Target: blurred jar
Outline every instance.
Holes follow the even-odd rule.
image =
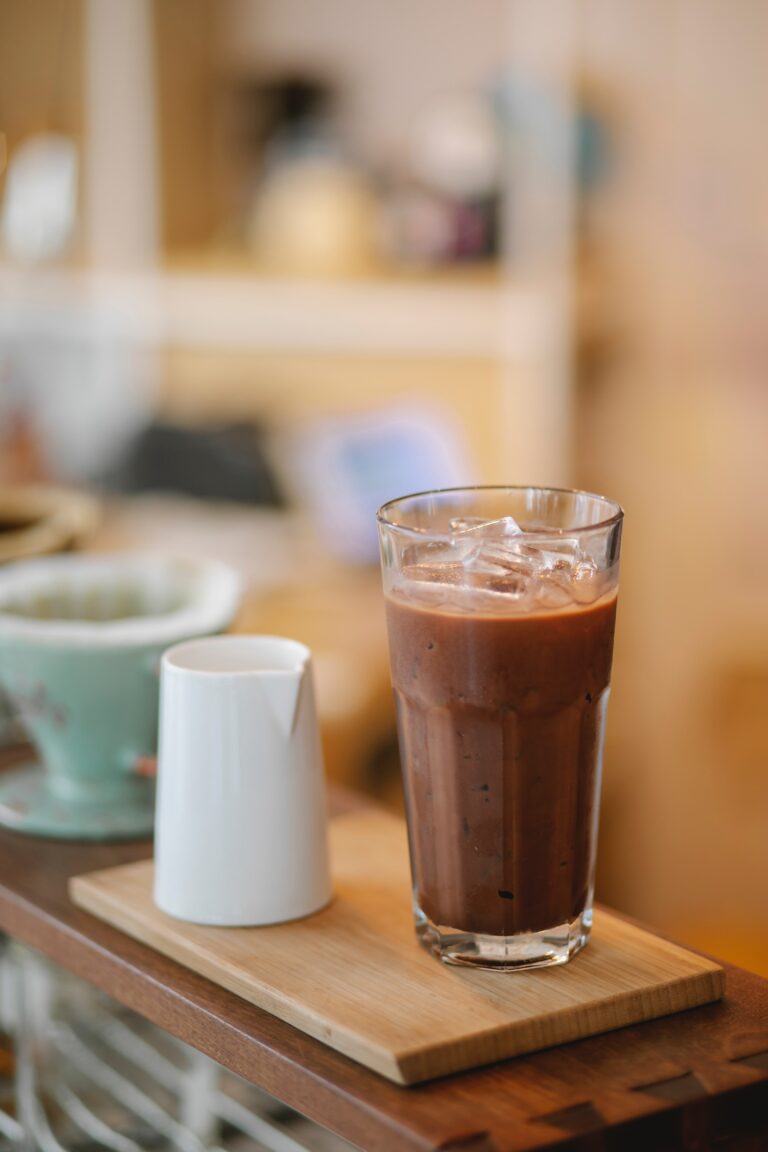
[[[249,222],[248,234],[250,246],[262,264],[271,271],[307,275],[341,275],[368,271],[375,263],[376,201],[361,174],[339,162],[319,157],[308,157],[277,167],[266,179],[254,201]]]
[[[255,143],[260,171],[248,214],[247,231],[248,243],[261,264],[271,272],[305,275],[341,275],[366,271],[376,262],[377,200],[371,184],[362,169],[346,155],[336,128],[332,109],[334,94],[331,86],[312,77],[288,77],[256,87],[249,96],[259,129]]]

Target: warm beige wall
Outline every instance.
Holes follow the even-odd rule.
[[[215,0],[153,0],[152,9],[158,145],[161,183],[161,240],[165,250],[203,246],[209,243],[219,221],[217,214],[221,208],[221,158],[217,153],[217,117],[218,107],[216,41],[217,17]]]
[[[623,124],[616,181],[604,200],[596,258],[603,266],[614,312],[620,311],[625,343],[606,350],[603,367],[583,382],[578,405],[582,480],[623,500],[627,513],[620,619],[606,771],[603,896],[679,935],[768,972],[768,841],[768,490],[766,466],[768,439],[768,229],[765,223],[768,159],[760,108],[768,106],[768,6],[755,0],[734,6],[725,0],[650,0],[646,5],[586,0],[582,57],[610,86]]]

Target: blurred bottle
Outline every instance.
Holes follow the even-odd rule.
[[[74,141],[66,136],[49,132],[32,135],[17,146],[9,161],[0,213],[0,241],[5,252],[12,259],[27,263],[43,263],[67,254],[75,236],[78,224],[78,156]],[[0,173],[2,170],[4,156],[0,156]]]
[[[332,91],[325,83],[304,77],[288,78],[255,89],[254,98],[260,106],[263,129],[262,152],[262,174],[251,203],[247,226],[248,241],[260,262],[271,271],[305,275],[341,275],[368,270],[376,261],[377,208],[374,192],[361,169],[344,153],[331,115]]]

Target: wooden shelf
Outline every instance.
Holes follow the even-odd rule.
[[[91,309],[124,324],[129,334],[151,345],[193,348],[363,354],[444,355],[527,360],[541,355],[551,323],[545,292],[505,284],[492,272],[397,275],[388,273],[348,279],[297,279],[261,275],[248,261],[199,260],[184,256],[157,270],[127,271],[91,270],[85,267],[30,271],[0,264],[0,290],[7,302],[5,324],[19,317],[45,317],[57,310],[66,315]]]
[[[381,259],[357,270],[333,276],[283,273],[267,267],[245,247],[232,245],[211,245],[207,247],[167,249],[161,257],[161,265],[167,272],[252,277],[261,280],[289,282],[312,282],[323,281],[350,285],[375,283],[444,285],[449,284],[464,286],[503,287],[505,276],[502,262],[492,259],[441,264],[395,262]]]

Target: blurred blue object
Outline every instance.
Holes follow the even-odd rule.
[[[556,92],[513,75],[501,77],[494,87],[494,103],[506,146],[520,161],[533,158],[554,176],[566,177],[573,169],[579,189],[588,193],[600,186],[610,174],[615,160],[613,142],[608,113],[594,97],[580,95],[573,109],[560,98]]]
[[[405,403],[382,410],[346,414],[307,423],[298,433],[289,456],[290,482],[297,483],[297,495],[313,517],[328,549],[346,561],[374,564],[378,559],[378,541],[375,516],[379,507],[390,499],[413,492],[472,483],[476,479],[468,457],[467,446],[460,429],[444,410],[416,403]]]

